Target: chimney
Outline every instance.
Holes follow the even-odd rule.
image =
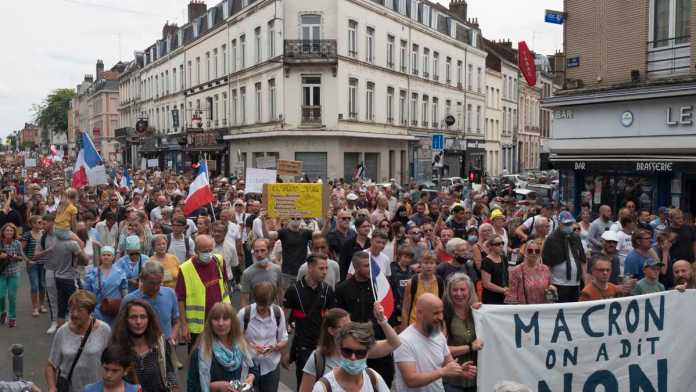
[[[84,81],[87,82],[91,83],[95,80],[94,79],[93,75],[87,74],[84,77]]]
[[[178,28],[177,24],[169,24],[168,22],[163,26],[162,33],[162,38],[166,40],[168,36],[175,36],[178,29]]]
[[[206,3],[201,0],[192,0],[188,5],[188,23],[192,22],[193,20],[207,12],[207,7]]]
[[[465,21],[467,20],[467,4],[465,0],[451,0],[449,6],[449,10],[455,14],[456,16]]]
[[[100,59],[98,59],[96,65],[96,80],[100,80],[102,79],[102,75],[104,71],[104,65],[102,60]]]

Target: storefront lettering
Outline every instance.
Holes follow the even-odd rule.
[[[673,172],[673,162],[636,162],[636,171],[653,172]]]
[[[559,120],[562,119],[573,119],[574,117],[574,111],[571,109],[567,109],[563,110],[558,110],[554,111],[554,118]]]
[[[574,170],[586,170],[586,162],[575,162],[574,166]]]
[[[675,126],[679,125],[688,126],[693,124],[693,106],[692,105],[688,106],[684,106],[679,108],[678,118],[673,118],[672,112],[672,108],[668,106],[666,113],[666,124],[669,126]]]

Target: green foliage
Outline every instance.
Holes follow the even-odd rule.
[[[75,96],[75,91],[72,89],[56,89],[50,93],[40,105],[34,105],[33,109],[36,117],[36,123],[47,132],[58,132],[67,133],[68,123],[68,113],[71,101]]]

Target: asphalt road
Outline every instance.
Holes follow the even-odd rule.
[[[46,331],[51,323],[47,314],[42,314],[38,317],[31,317],[31,305],[28,279],[26,273],[22,268],[20,279],[20,284],[17,301],[17,328],[10,329],[5,326],[0,326],[0,380],[13,380],[12,365],[12,356],[9,348],[14,344],[18,343],[24,345],[24,379],[35,382],[44,392],[47,387],[45,380],[44,373],[52,341],[52,335],[47,335]],[[281,369],[281,384],[279,390],[283,392],[296,390],[296,384],[293,366],[289,370]],[[177,355],[184,364],[184,369],[178,371],[178,381],[185,391],[188,358],[185,346],[178,346]],[[239,294],[233,296],[233,302],[234,306],[239,306]]]

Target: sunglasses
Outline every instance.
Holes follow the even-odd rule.
[[[527,249],[527,254],[539,254],[541,253],[541,249]]]
[[[338,219],[342,220],[347,221],[351,220],[351,217],[341,217]]]
[[[489,244],[492,246],[499,246],[503,245],[503,242],[493,242]]]
[[[343,357],[349,359],[350,359],[354,354],[356,359],[364,359],[367,355],[367,351],[368,350],[364,349],[355,350],[343,347],[342,346],[340,350]]]

